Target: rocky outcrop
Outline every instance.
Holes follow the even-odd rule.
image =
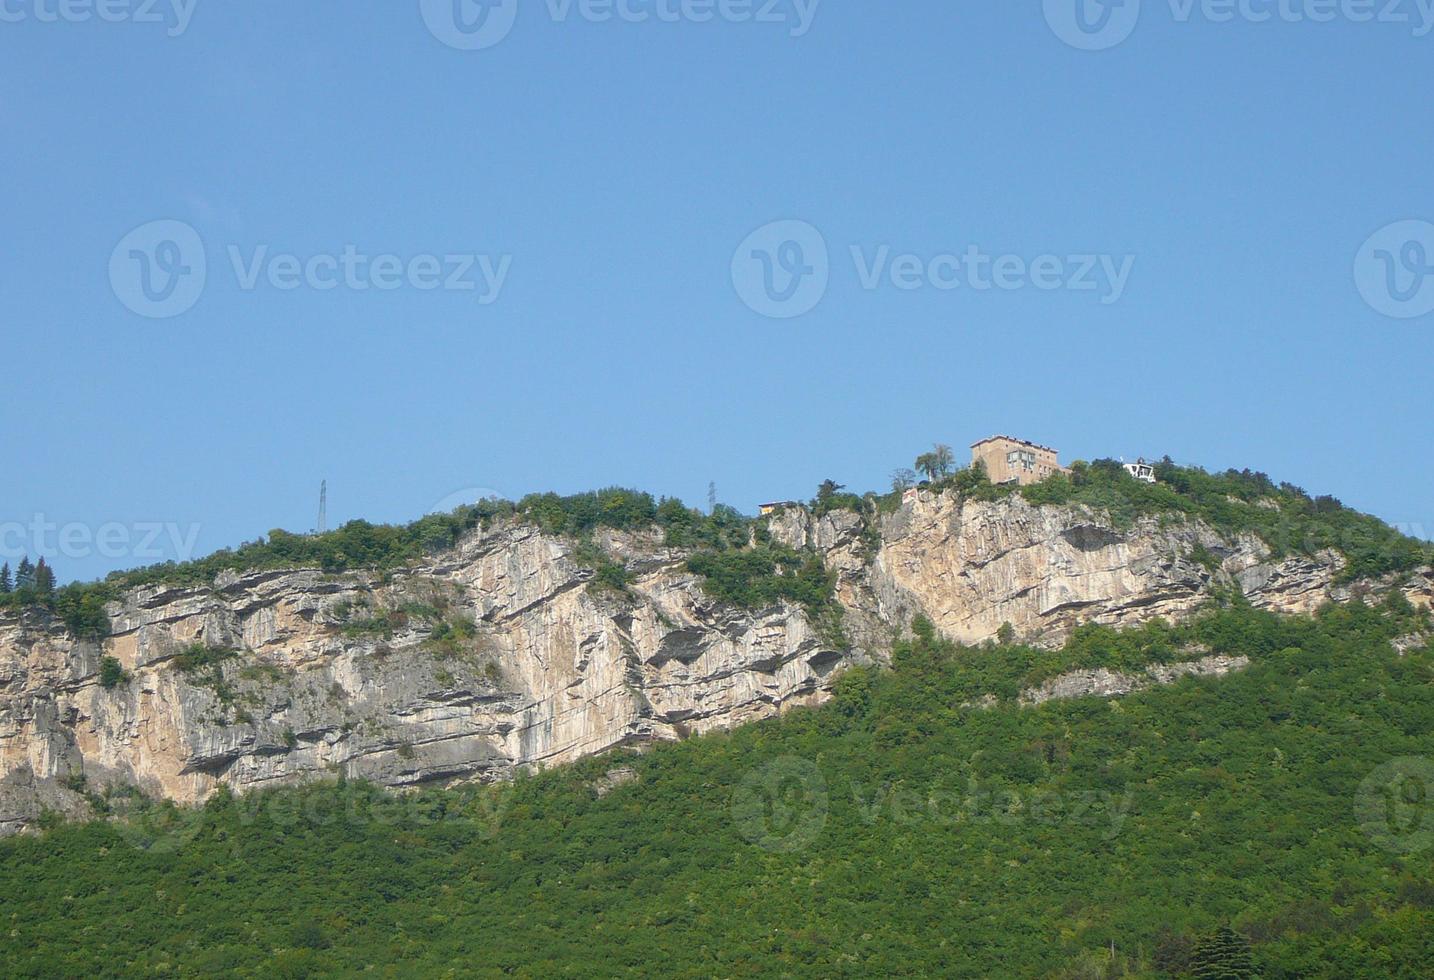
[[[341,772],[393,786],[505,778],[517,767],[557,764],[625,744],[677,738],[776,714],[792,705],[814,703],[851,654],[823,643],[799,608],[783,605],[753,613],[722,607],[705,596],[681,556],[648,539],[612,533],[601,543],[634,573],[629,594],[588,589],[589,573],[572,560],[570,544],[517,524],[465,541],[458,551],[387,577],[292,571],[231,575],[203,588],[142,588],[111,608],[114,635],[101,644],[73,640],[58,624],[36,614],[0,625],[0,831],[16,829],[44,808],[80,812],[88,808],[80,792],[131,784],[148,794],[193,804],[223,784],[241,792]],[[107,690],[99,681],[101,656],[117,658],[128,677]],[[217,662],[194,667],[194,650]]]
[[[1020,694],[1020,704],[1033,706],[1055,700],[1094,696],[1104,698],[1120,697],[1158,685],[1168,685],[1188,676],[1220,676],[1249,666],[1249,658],[1212,655],[1192,661],[1151,665],[1138,673],[1125,673],[1102,668],[1068,672]]]
[[[882,516],[875,534],[864,533],[858,515],[840,511],[816,518],[804,509],[788,508],[773,517],[773,536],[792,547],[817,547],[839,574],[841,600],[855,611],[856,633],[872,643],[920,613],[942,633],[967,644],[991,639],[1007,623],[1024,642],[1057,647],[1075,626],[1089,622],[1118,626],[1137,624],[1158,616],[1177,621],[1208,600],[1215,589],[1238,589],[1257,607],[1283,613],[1309,613],[1327,601],[1347,601],[1358,589],[1337,584],[1345,559],[1335,551],[1273,558],[1269,547],[1254,534],[1228,539],[1204,524],[1172,515],[1139,518],[1128,526],[1117,526],[1106,515],[1075,507],[1033,506],[1017,495],[992,502],[963,500],[955,495],[921,492],[893,513]],[[1427,571],[1407,589],[1411,601],[1428,606],[1434,583]]]
[[[1430,635],[1421,632],[1409,634],[1394,638],[1391,642],[1392,647],[1398,655],[1405,656],[1411,652],[1428,646],[1431,641]]]
[[[925,493],[871,522],[844,510],[816,517],[803,508],[786,509],[768,521],[774,539],[821,554],[835,575],[847,642],[838,644],[794,605],[747,612],[714,602],[686,567],[687,554],[664,547],[659,535],[607,533],[596,543],[629,572],[626,592],[602,590],[573,555],[573,543],[514,522],[476,533],[451,552],[387,575],[290,570],[229,574],[203,586],[137,588],[109,607],[114,633],[102,643],[76,640],[48,616],[33,612],[0,620],[0,834],[22,828],[44,809],[87,814],[86,795],[122,785],[187,804],[203,800],[221,785],[242,792],[343,773],[395,787],[507,778],[517,768],[558,764],[619,746],[688,737],[821,702],[844,666],[884,660],[892,638],[919,613],[958,641],[982,642],[1008,623],[1027,641],[1055,645],[1079,623],[1135,624],[1159,615],[1177,620],[1220,588],[1239,588],[1258,606],[1294,613],[1350,594],[1336,583],[1342,560],[1334,553],[1274,560],[1258,538],[1227,540],[1199,523],[1145,518],[1126,528],[1078,508],[1030,506],[1017,496],[988,504]],[[1112,676],[1070,681],[1095,693],[1150,680]],[[1428,605],[1434,577],[1426,572],[1405,590],[1411,601]],[[125,676],[107,688],[100,683],[102,658],[116,659]]]

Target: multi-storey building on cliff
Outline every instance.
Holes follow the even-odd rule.
[[[1023,485],[1037,483],[1058,472],[1069,473],[1068,469],[1059,465],[1058,450],[1006,436],[994,436],[972,445],[972,462],[983,464],[990,480],[997,484],[1013,482]]]

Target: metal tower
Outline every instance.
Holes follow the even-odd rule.
[[[327,517],[326,513],[327,497],[327,483],[325,479],[321,484],[316,534],[324,534],[327,530]]]

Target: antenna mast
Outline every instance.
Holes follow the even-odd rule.
[[[327,530],[327,517],[326,513],[327,497],[327,483],[325,479],[321,484],[316,534],[324,534]]]

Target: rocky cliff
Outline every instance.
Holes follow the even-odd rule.
[[[1017,495],[992,502],[963,500],[953,493],[920,493],[870,527],[855,513],[840,510],[817,519],[803,508],[789,508],[770,519],[774,537],[790,546],[815,548],[839,574],[839,596],[868,648],[878,650],[892,623],[905,623],[918,613],[930,619],[940,632],[961,642],[976,643],[993,637],[1008,622],[1024,642],[1057,647],[1075,626],[1089,621],[1114,626],[1135,625],[1158,616],[1177,621],[1209,598],[1213,589],[1239,589],[1256,607],[1282,613],[1307,613],[1327,601],[1346,601],[1359,590],[1386,583],[1336,584],[1345,563],[1338,551],[1273,558],[1269,547],[1252,533],[1229,539],[1206,525],[1171,515],[1145,517],[1119,527],[1106,515],[1078,507],[1033,506]],[[1432,580],[1427,569],[1408,590],[1412,602],[1428,604]]]
[[[228,574],[203,587],[131,590],[109,608],[114,633],[102,642],[77,640],[42,612],[0,619],[0,833],[22,829],[44,809],[88,813],[85,793],[123,785],[183,803],[200,802],[221,785],[239,792],[344,773],[396,787],[505,778],[519,767],[556,764],[618,746],[685,737],[820,702],[844,666],[885,659],[892,636],[921,613],[954,639],[985,641],[1007,622],[1028,641],[1052,645],[1083,621],[1122,625],[1187,614],[1219,587],[1237,586],[1258,606],[1295,613],[1351,594],[1335,582],[1343,560],[1335,552],[1276,560],[1256,537],[1227,540],[1199,523],[1150,518],[1125,528],[1078,508],[1030,506],[1017,496],[988,504],[925,492],[880,518],[789,508],[768,520],[774,540],[820,554],[836,575],[846,638],[819,629],[797,605],[746,612],[707,597],[682,552],[664,547],[659,534],[602,533],[597,543],[630,577],[626,592],[600,588],[575,554],[574,543],[511,521],[474,533],[455,550],[397,572],[327,575],[311,569]],[[1434,579],[1427,570],[1408,590],[1411,600],[1428,605]],[[101,683],[102,658],[114,658],[125,673]]]

